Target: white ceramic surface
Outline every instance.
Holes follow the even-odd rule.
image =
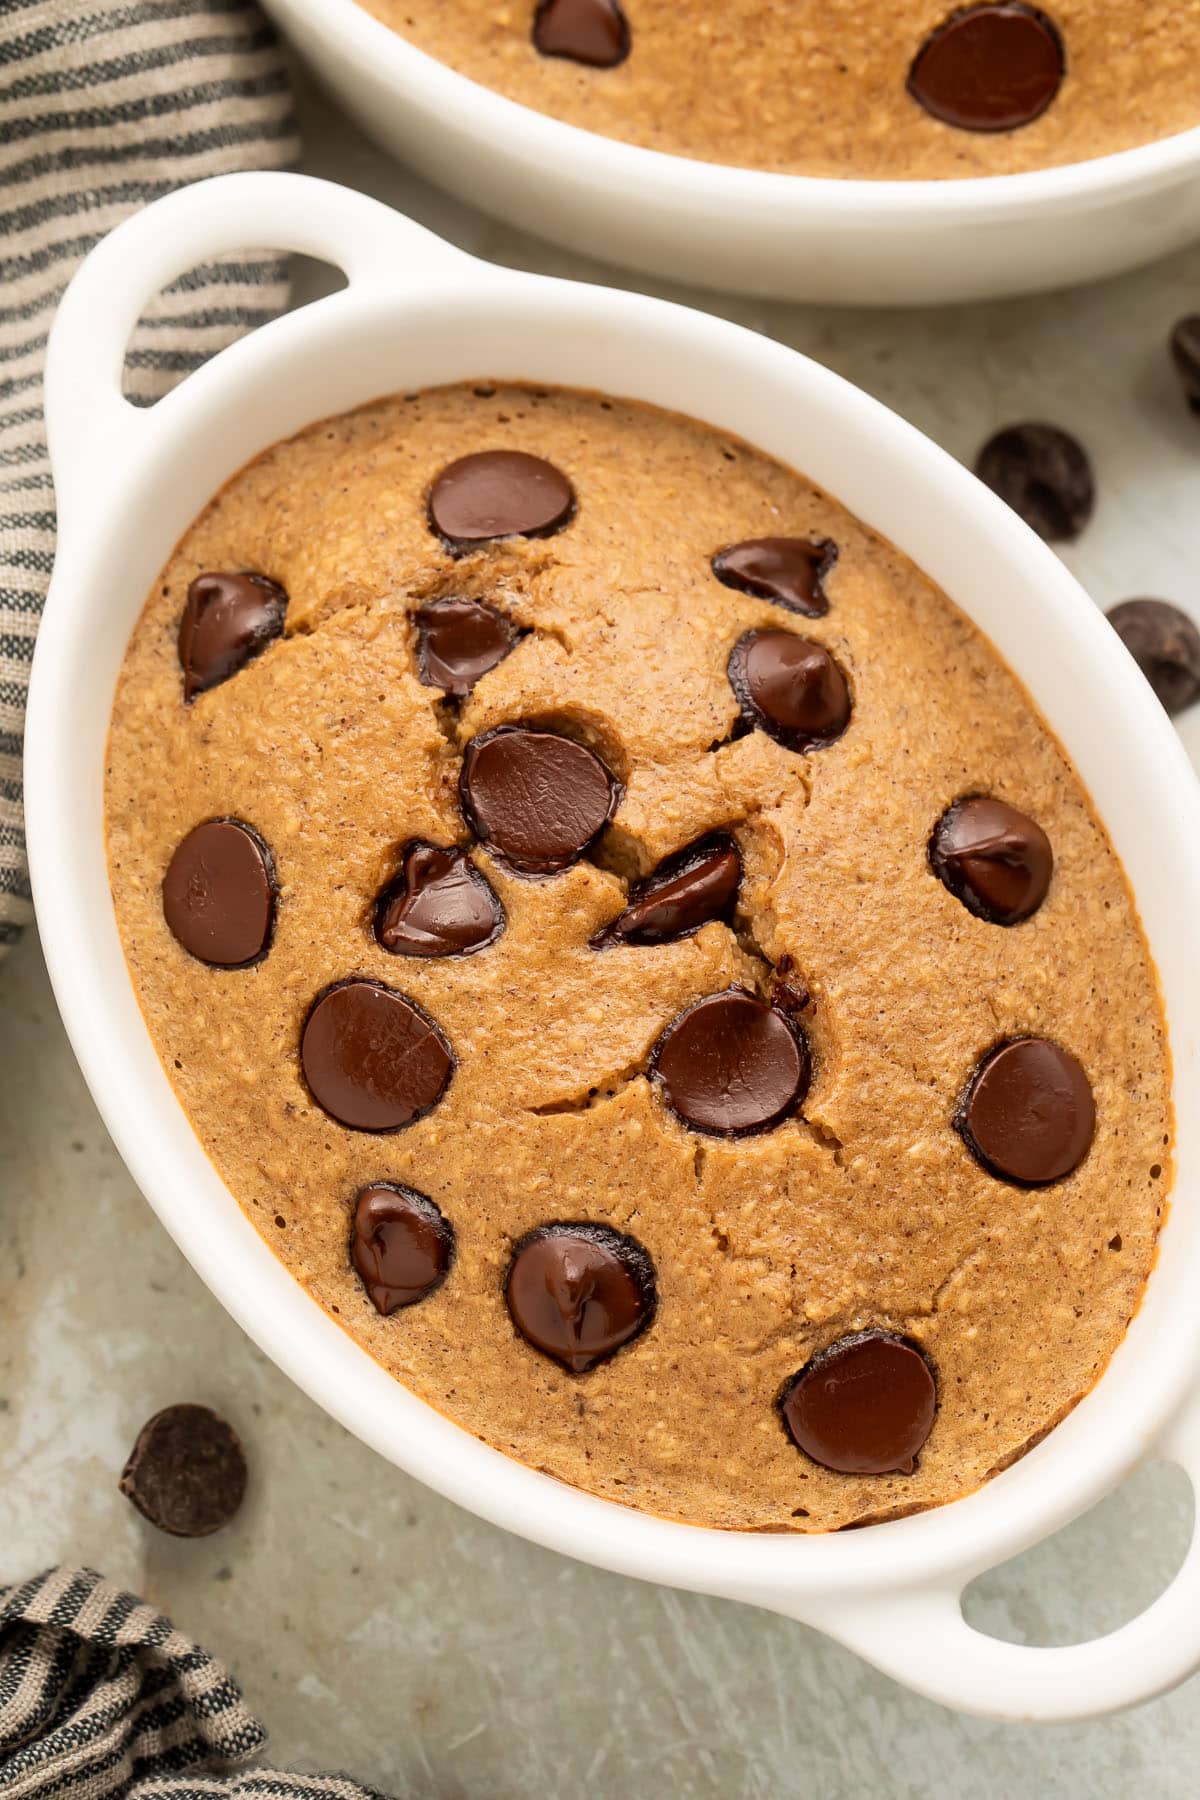
[[[195,1268],[248,1333],[315,1399],[368,1444],[461,1505],[550,1547],[618,1571],[768,1606],[822,1628],[919,1692],[963,1708],[1006,1718],[1069,1719],[1099,1713],[1157,1693],[1200,1666],[1200,1544],[1195,1540],[1168,1591],[1123,1629],[1089,1644],[1038,1650],[991,1640],[964,1623],[958,1597],[973,1576],[1047,1536],[1153,1455],[1175,1460],[1200,1484],[1200,1406],[1185,1404],[1200,1365],[1200,1220],[1193,1192],[1200,1169],[1200,1120],[1184,1102],[1200,1072],[1200,977],[1191,940],[1200,899],[1200,797],[1179,740],[1114,636],[1055,557],[969,474],[905,423],[827,371],[768,340],[659,301],[484,266],[363,196],[297,176],[245,175],[202,184],[158,202],[120,227],[91,254],[65,296],[52,334],[47,369],[47,419],[59,501],[59,551],[34,665],[27,733],[27,803],[35,900],[57,1000],[95,1100],[131,1172]],[[691,412],[801,468],[915,559],[975,619],[1021,676],[1078,765],[1130,874],[1164,984],[1180,1102],[1176,1199],[1144,1305],[1099,1385],[1043,1444],[981,1491],[942,1510],[852,1533],[792,1539],[701,1530],[652,1519],[574,1491],[494,1453],[396,1385],[292,1281],[234,1202],[193,1136],[143,1026],[120,950],[103,861],[102,772],[107,719],[123,649],[149,584],[182,530],[221,482],[256,452],[313,420],[394,390],[482,375],[588,386]],[[266,327],[218,357],[147,413],[128,406],[119,393],[123,350],[146,297],[195,262],[250,242],[297,249],[341,265],[348,288]]]
[[[885,306],[956,301],[1047,290],[1135,267],[1200,238],[1200,128],[1092,162],[1012,176],[948,181],[847,181],[772,174],[685,159],[609,140],[518,105],[428,57],[350,0],[264,0],[268,10],[352,116],[384,146],[457,196],[571,249],[670,279],[767,297]]]

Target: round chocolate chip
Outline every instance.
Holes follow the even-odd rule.
[[[505,920],[502,904],[487,880],[461,849],[440,847],[414,839],[403,847],[399,874],[382,891],[376,904],[374,930],[380,946],[394,954],[429,957],[469,954],[491,944],[502,932]]]
[[[217,1531],[231,1520],[243,1501],[247,1479],[246,1461],[239,1439],[231,1427],[207,1406],[179,1403],[157,1413],[142,1427],[120,1478],[119,1489],[148,1521],[166,1533],[182,1537],[201,1537]]]
[[[817,642],[783,630],[762,630],[745,633],[732,649],[727,674],[748,724],[757,726],[789,750],[802,751],[831,742],[844,732],[851,717],[851,697],[846,677],[828,650]]]
[[[542,55],[566,58],[591,67],[613,67],[625,60],[631,48],[631,35],[627,21],[617,0],[541,0],[536,9],[532,35],[535,47]]]
[[[438,1025],[413,1001],[369,980],[351,979],[326,990],[311,1006],[301,1039],[301,1060],[305,1078],[316,1103],[338,1122],[353,1129],[375,1132],[392,1131],[411,1124],[440,1101],[454,1070],[453,1052]]]
[[[520,874],[540,875],[558,872],[581,858],[611,818],[621,797],[621,787],[595,752],[559,733],[530,726],[501,726],[472,740],[465,753],[460,779],[460,797],[465,817],[476,835]]]
[[[586,1372],[641,1333],[652,1320],[656,1303],[654,1270],[648,1254],[635,1240],[603,1225],[584,1222],[545,1225],[531,1232],[516,1244],[506,1278],[505,1297],[514,1326],[529,1343],[576,1374]]]
[[[1095,499],[1094,480],[1088,455],[1075,438],[1054,425],[1028,421],[999,430],[983,447],[976,462],[976,474],[1046,541],[1052,542],[1076,538],[1091,518]]]
[[[816,1355],[785,1387],[778,1404],[790,1439],[813,1461],[838,1473],[864,1475],[911,1472],[932,1428],[938,1402],[934,1374],[921,1351],[913,1342],[881,1330],[871,1330],[844,1337]]]
[[[1193,412],[1200,414],[1200,315],[1193,314],[1180,319],[1173,328],[1170,339],[1171,356],[1188,404]]]
[[[523,452],[487,451],[466,455],[447,466],[435,480],[429,498],[429,516],[432,527],[452,549],[465,550],[482,543],[514,535],[541,537],[557,532],[569,521],[575,509],[575,496],[568,478],[549,461]]]
[[[1139,598],[1120,603],[1106,615],[1139,666],[1169,715],[1173,716],[1200,699],[1200,632],[1189,616],[1170,603],[1150,598]]]
[[[1029,918],[1040,906],[1048,890],[1053,867],[1053,851],[1047,835],[1033,819],[1003,802],[989,796],[972,796],[955,801],[939,819],[928,845],[931,867],[944,884],[975,916],[1008,927]]]
[[[175,938],[190,955],[211,965],[230,968],[245,967],[257,961],[269,946],[274,922],[276,895],[272,858],[266,844],[248,824],[231,818],[206,821],[189,832],[174,851],[162,882],[163,917]]]
[[[807,1095],[812,1067],[806,1038],[798,1022],[741,989],[733,988],[695,1002],[667,1026],[652,1051],[650,1069],[667,1105],[686,1126],[709,1135],[732,1136],[767,1130],[793,1113]]]
[[[283,632],[288,600],[286,590],[268,577],[254,573],[205,572],[197,576],[190,584],[178,634],[178,654],[184,677],[185,702],[236,674]]]
[[[806,616],[817,617],[828,613],[829,603],[822,584],[837,560],[838,548],[831,540],[780,537],[750,539],[728,546],[713,557],[711,567],[718,580],[728,587],[774,603]]]
[[[979,132],[1009,131],[1030,124],[1042,115],[1057,96],[1065,71],[1065,54],[1058,30],[1045,14],[1027,4],[988,1],[953,12],[928,38],[913,61],[908,80],[909,94],[939,121],[964,130]]]
[[[424,604],[414,615],[418,631],[418,671],[420,682],[460,699],[471,692],[480,678],[508,655],[518,638],[518,631],[502,613],[484,603],[465,598],[446,597]]]
[[[1087,1075],[1077,1060],[1057,1043],[1033,1036],[1004,1041],[984,1056],[965,1090],[954,1122],[976,1160],[994,1176],[1023,1185],[1038,1186],[1062,1180],[1081,1164],[1092,1142],[1096,1120],[1094,1098]]]
[[[453,1258],[454,1238],[451,1226],[433,1201],[414,1189],[384,1181],[362,1189],[356,1200],[350,1251],[351,1261],[377,1311],[384,1316],[424,1299],[444,1280]]]
[[[627,906],[618,917],[591,940],[594,948],[604,948],[620,942],[641,945],[661,944],[691,935],[709,920],[730,918],[741,879],[741,858],[734,840],[724,833],[705,838],[664,860],[650,876],[632,886]]]

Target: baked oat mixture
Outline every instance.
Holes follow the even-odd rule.
[[[480,83],[541,112],[616,139],[692,158],[776,172],[886,179],[970,176],[1017,172],[1085,160],[1150,142],[1200,124],[1200,0],[1047,0],[1045,7],[1000,0],[956,7],[948,0],[733,0],[682,7],[669,0],[433,0],[362,0],[368,10],[415,46]]]
[[[1098,1378],[1139,1302],[1170,1183],[1169,1061],[1154,973],[1117,860],[1063,754],[988,643],[910,563],[803,478],[716,430],[648,407],[584,394],[478,384],[385,400],[281,442],[236,476],[188,531],[154,587],[129,646],[115,702],[105,784],[111,879],[131,975],[157,1048],[204,1147],[284,1265],[399,1381],[498,1449],[592,1492],[674,1519],[747,1529],[824,1530],[939,1504],[971,1490],[1046,1432]]]

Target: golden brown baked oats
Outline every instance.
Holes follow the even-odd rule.
[[[733,0],[682,7],[666,0],[455,0],[362,0],[368,11],[420,49],[484,85],[539,111],[616,139],[688,157],[769,171],[893,180],[1011,173],[1085,160],[1159,139],[1200,123],[1200,0],[992,0],[958,6],[951,0]]]
[[[952,1500],[1019,1455],[1091,1386],[1122,1336],[1148,1273],[1171,1171],[1168,1056],[1154,973],[1117,860],[1061,750],[980,633],[902,556],[800,476],[714,429],[645,406],[576,393],[480,384],[385,400],[281,442],[235,477],[186,534],[153,589],[129,646],[115,702],[106,783],[111,882],[131,974],[154,1041],[201,1140],[248,1214],[294,1275],[398,1380],[493,1446],[592,1492],[680,1520],[751,1529],[821,1530]]]

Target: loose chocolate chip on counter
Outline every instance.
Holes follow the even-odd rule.
[[[583,1222],[548,1224],[529,1233],[515,1245],[505,1284],[505,1297],[514,1326],[527,1341],[575,1374],[585,1373],[643,1331],[653,1318],[656,1304],[655,1272],[647,1252],[633,1239],[601,1224]]]
[[[953,12],[924,42],[911,67],[908,79],[908,92],[925,110],[944,123],[971,132],[999,132],[1026,126],[1041,116],[1057,96],[1065,71],[1065,52],[1057,27],[1043,12],[1026,4],[988,1]]]
[[[357,1196],[350,1249],[351,1261],[376,1309],[383,1316],[424,1299],[442,1283],[453,1260],[454,1238],[451,1226],[431,1198],[407,1187],[382,1181],[363,1189]]]
[[[466,455],[447,466],[435,479],[428,502],[431,527],[452,550],[464,551],[486,542],[514,535],[541,537],[559,531],[571,518],[575,508],[574,491],[566,476],[549,461],[523,452],[487,451]]]
[[[983,447],[976,462],[976,474],[1048,543],[1077,538],[1092,516],[1096,494],[1089,456],[1076,439],[1055,425],[1028,421],[999,430]]]
[[[314,1099],[332,1118],[349,1128],[374,1132],[392,1131],[411,1124],[440,1101],[455,1067],[452,1049],[437,1024],[413,1001],[371,980],[351,979],[329,988],[315,1000],[303,1028],[301,1047],[302,1070]]]
[[[710,920],[730,918],[741,879],[741,858],[734,839],[722,832],[702,839],[664,860],[649,877],[633,885],[624,911],[591,940],[593,948],[606,948],[614,944],[655,945],[689,936]]]
[[[423,685],[441,689],[455,698],[463,698],[471,692],[480,678],[509,655],[520,633],[502,613],[482,602],[456,597],[446,597],[429,602],[414,613],[418,632],[418,676]]]
[[[197,576],[189,586],[178,635],[178,654],[184,677],[185,702],[234,675],[283,633],[288,600],[287,591],[268,577],[254,573],[205,572]]]
[[[383,890],[376,904],[374,930],[379,944],[393,954],[432,957],[468,954],[490,945],[504,928],[505,916],[498,896],[464,851],[456,847],[442,848],[421,840],[412,840],[402,848],[399,874]]]
[[[793,1113],[806,1097],[811,1077],[811,1060],[805,1035],[797,1023],[779,1010],[741,989],[732,988],[694,1002],[666,1027],[651,1053],[650,1072],[670,1110],[689,1128],[715,1136],[737,1136],[769,1129]]]
[[[833,741],[845,731],[851,717],[851,697],[846,677],[830,653],[817,642],[780,629],[747,632],[738,641],[729,657],[728,676],[747,724],[759,727],[786,748],[801,752]]]
[[[1188,404],[1193,412],[1200,414],[1200,315],[1189,315],[1176,322],[1169,341],[1171,356]]]
[[[231,1520],[243,1502],[248,1472],[241,1444],[233,1429],[209,1407],[187,1403],[174,1405],[156,1414],[142,1427],[120,1478],[119,1489],[148,1521],[164,1532],[181,1537],[202,1537],[217,1531]]]
[[[215,967],[246,967],[260,959],[270,944],[274,921],[276,898],[273,863],[268,847],[249,825],[234,819],[216,819],[197,826],[179,843],[171,858],[162,882],[163,917],[175,938],[190,955]]]
[[[521,875],[546,875],[565,869],[584,854],[613,815],[623,790],[600,758],[592,750],[556,732],[525,725],[505,725],[480,735],[467,746],[460,776],[460,798],[465,817],[477,836]]]
[[[785,1387],[778,1405],[786,1429],[793,1442],[815,1462],[838,1473],[868,1475],[911,1472],[932,1428],[937,1404],[936,1378],[920,1349],[912,1342],[882,1330],[871,1330],[844,1337],[817,1354]]]
[[[989,796],[970,796],[954,802],[937,822],[929,843],[929,861],[936,876],[973,914],[992,923],[1011,926],[1029,918],[1039,908],[1049,888],[1053,865],[1053,851],[1047,835],[1033,819],[1005,803]]]
[[[1200,698],[1200,632],[1189,616],[1165,601],[1142,597],[1118,604],[1106,615],[1150,683],[1169,715],[1174,716]]]
[[[618,65],[628,56],[632,44],[629,25],[617,0],[541,0],[536,9],[532,34],[535,47],[542,55],[562,57],[593,67],[606,68]]]
[[[830,540],[777,537],[741,541],[722,550],[712,558],[712,573],[726,586],[810,617],[824,616],[830,608],[822,583],[838,559],[838,547]]]
[[[1079,1166],[1091,1146],[1096,1120],[1093,1092],[1085,1071],[1070,1053],[1050,1040],[1028,1036],[1001,1042],[982,1059],[965,1090],[954,1123],[977,1161],[994,1176],[1026,1186],[1040,1186],[1063,1179]]]

